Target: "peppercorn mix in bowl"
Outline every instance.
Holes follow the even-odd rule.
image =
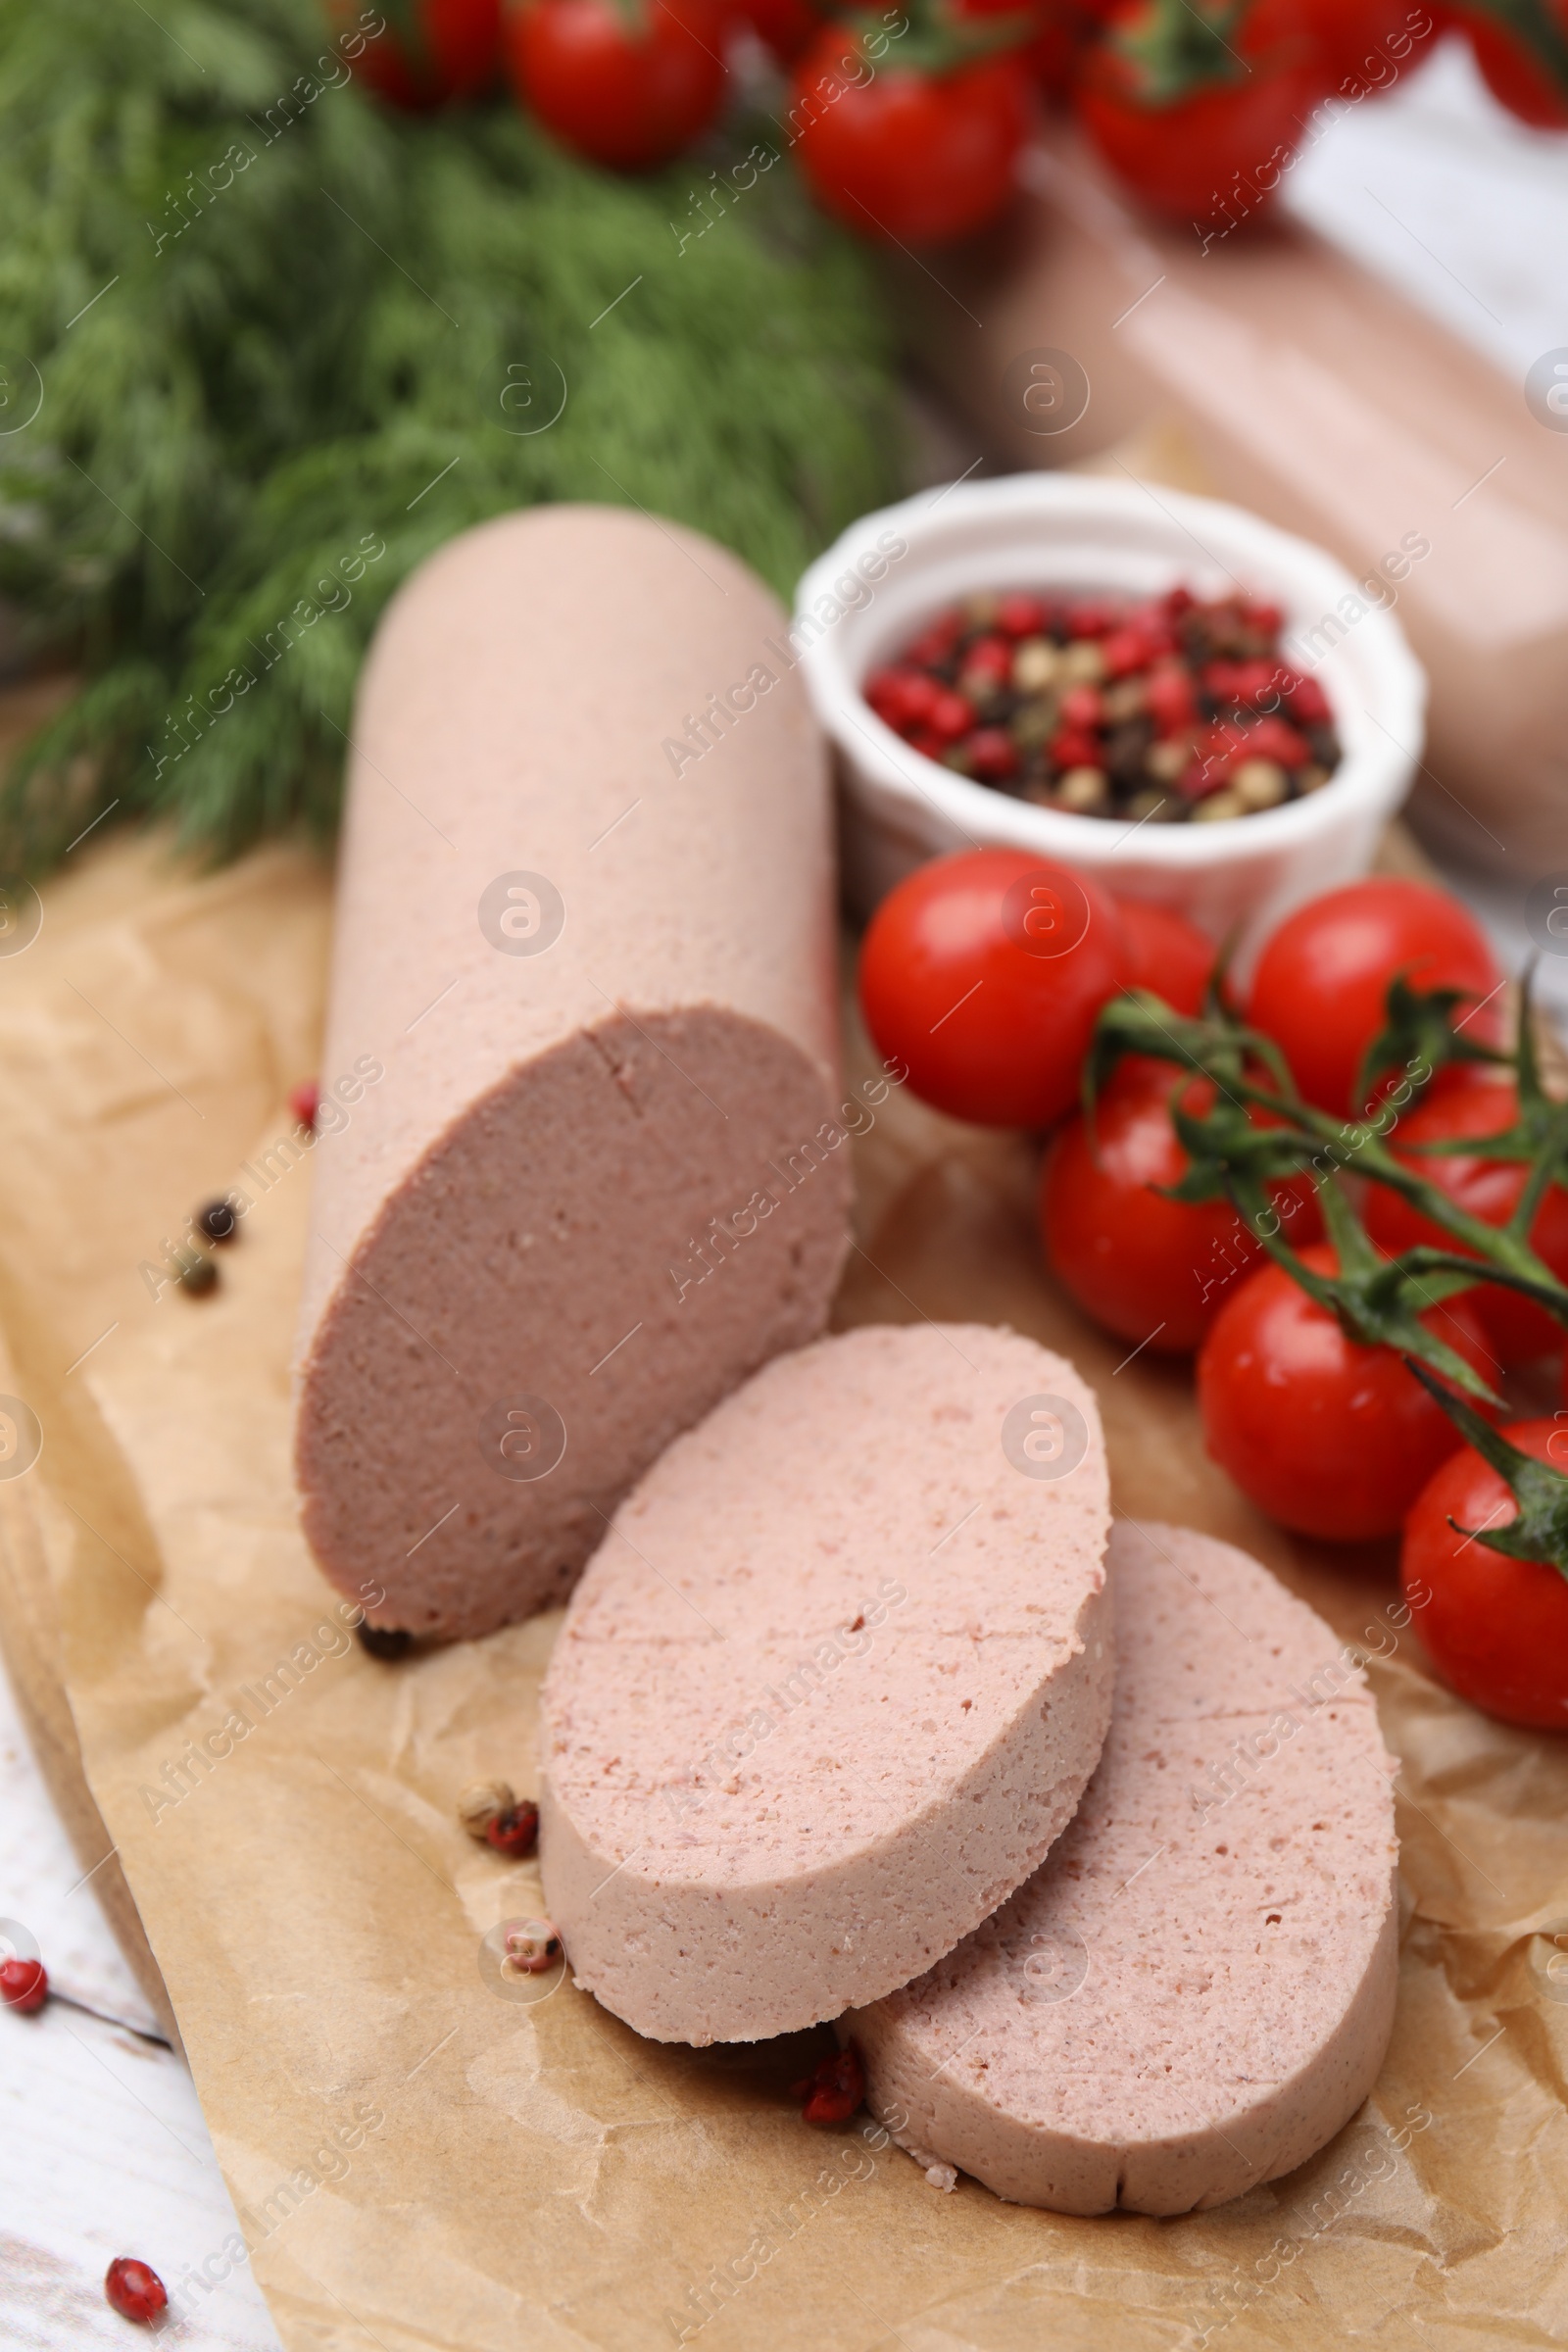
[[[863,694],[873,712],[916,751],[954,771],[1035,805],[1116,821],[1219,821],[1261,812],[1323,787],[1341,761],[1331,706],[1320,684],[1283,658],[1279,608],[1236,595],[1202,601],[1179,586],[1137,604],[1098,595],[974,594],[924,626],[897,661],[870,673]]]
[[[1367,871],[1386,824],[1405,797],[1422,750],[1426,680],[1391,612],[1369,608],[1335,559],[1236,507],[1128,480],[1030,473],[930,490],[855,523],[801,580],[792,636],[816,710],[834,744],[841,778],[846,893],[860,912],[926,858],[982,844],[1023,848],[1075,866],[1121,894],[1171,907],[1247,951],[1296,902]]]

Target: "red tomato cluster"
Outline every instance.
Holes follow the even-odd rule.
[[[1057,1279],[1089,1315],[1141,1352],[1193,1352],[1206,1447],[1253,1502],[1289,1529],[1331,1541],[1367,1541],[1405,1531],[1404,1575],[1417,1625],[1438,1667],[1459,1692],[1509,1721],[1568,1730],[1568,1576],[1490,1549],[1474,1531],[1507,1525],[1515,1511],[1506,1486],[1392,1348],[1359,1344],[1271,1258],[1226,1202],[1171,1200],[1189,1165],[1172,1109],[1200,1115],[1213,1101],[1213,1085],[1159,1059],[1126,1056],[1099,1094],[1093,1118],[1074,1106],[1098,1012],[1121,988],[1162,995],[1174,1014],[1198,1013],[1214,979],[1215,948],[1182,916],[1112,895],[1064,867],[1014,850],[983,850],[932,861],[882,901],[865,934],[859,972],[861,1005],[878,1050],[906,1065],[910,1089],[947,1114],[996,1126],[1052,1127],[1040,1188],[1043,1246]],[[1279,1048],[1303,1097],[1342,1120],[1380,1099],[1368,1056],[1386,1027],[1390,983],[1457,991],[1465,1035],[1498,1040],[1500,976],[1482,931],[1459,903],[1422,883],[1381,878],[1331,891],[1299,907],[1264,942],[1244,1010],[1249,1025]],[[1515,1123],[1516,1088],[1493,1067],[1449,1063],[1389,1132],[1390,1148],[1481,1221],[1501,1225],[1518,1203],[1524,1163],[1487,1157],[1484,1146]],[[1563,1329],[1540,1307],[1493,1282],[1435,1304],[1421,1321],[1492,1387],[1505,1368],[1563,1349]],[[1280,1230],[1310,1270],[1336,1272],[1309,1174],[1270,1186]],[[1387,1187],[1365,1188],[1368,1234],[1388,1254],[1446,1238]],[[1568,1188],[1548,1187],[1531,1234],[1542,1261],[1568,1282]],[[1568,1413],[1507,1432],[1527,1451],[1568,1474]],[[1476,1150],[1436,1155],[1417,1147],[1458,1139]]]
[[[779,124],[818,201],[860,234],[904,244],[935,243],[971,233],[1006,208],[1039,99],[1072,103],[1093,142],[1127,184],[1157,209],[1229,230],[1267,207],[1317,105],[1333,94],[1363,96],[1395,82],[1448,25],[1463,26],[1494,93],[1527,122],[1568,124],[1568,0],[1425,5],[1423,0],[908,0],[840,24],[826,0],[407,0],[357,58],[368,85],[399,106],[424,108],[480,95],[506,67],[518,99],[566,146],[616,170],[651,170],[675,156],[713,123],[725,100],[732,35],[749,28],[792,75]],[[334,32],[359,26],[358,0],[323,0]]]

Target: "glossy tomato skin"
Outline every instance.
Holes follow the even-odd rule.
[[[1419,991],[1455,986],[1476,1005],[1492,1000],[1468,1020],[1466,1034],[1477,1043],[1497,1043],[1504,1023],[1497,992],[1501,977],[1480,924],[1456,899],[1426,884],[1397,878],[1376,878],[1344,886],[1309,901],[1288,917],[1266,941],[1254,971],[1248,1005],[1248,1022],[1280,1045],[1304,1098],[1324,1109],[1345,1117],[1363,1106],[1351,1102],[1362,1057],[1386,1025],[1386,995],[1391,980],[1401,973]]]
[[[1028,70],[1012,55],[937,74],[857,55],[844,29],[829,27],[806,53],[792,81],[789,127],[803,171],[821,205],[861,235],[914,245],[953,241],[979,228],[1011,201],[1015,164],[1034,124],[1034,103]]]
[[[1515,1086],[1473,1064],[1443,1070],[1427,1099],[1401,1117],[1389,1142],[1392,1149],[1413,1169],[1472,1215],[1494,1226],[1505,1223],[1517,1205],[1529,1172],[1524,1163],[1486,1159],[1485,1154],[1432,1155],[1402,1149],[1424,1142],[1497,1135],[1515,1123],[1518,1098]],[[1502,1366],[1516,1366],[1562,1349],[1568,1334],[1543,1307],[1498,1284],[1484,1284],[1468,1297]],[[1379,1185],[1368,1189],[1364,1218],[1372,1239],[1391,1256],[1422,1244],[1458,1250],[1463,1247],[1393,1191]],[[1531,1232],[1532,1248],[1560,1279],[1568,1282],[1568,1191],[1557,1185],[1548,1188]]]
[[[508,61],[516,94],[563,143],[599,164],[626,172],[654,169],[687,146],[717,114],[724,91],[723,14],[717,0],[640,0],[641,26],[631,24],[617,0],[522,0],[507,17]]]
[[[1121,179],[1151,206],[1186,221],[1232,226],[1268,209],[1312,106],[1324,95],[1325,74],[1316,45],[1302,21],[1299,0],[1258,0],[1243,20],[1236,52],[1243,70],[1235,80],[1217,81],[1165,105],[1145,103],[1118,42],[1137,39],[1151,18],[1150,0],[1121,0],[1106,20],[1104,35],[1086,55],[1077,97],[1078,114],[1092,141]]]
[[[1473,1448],[1465,1446],[1437,1471],[1406,1516],[1400,1574],[1416,1629],[1444,1681],[1471,1703],[1501,1720],[1525,1726],[1568,1732],[1568,1580],[1550,1564],[1517,1561],[1466,1537],[1465,1531],[1509,1525],[1517,1511],[1504,1481]],[[1568,1416],[1506,1425],[1505,1433],[1521,1450],[1568,1475]]]
[[[1124,985],[1127,956],[1115,902],[1091,882],[1024,852],[991,848],[936,859],[907,876],[878,906],[865,933],[859,964],[859,999],[870,1034],[883,1054],[906,1063],[912,1092],[946,1113],[983,1125],[1033,1128],[1053,1122],[1077,1100],[1082,1063],[1099,1010]]]
[[[1455,1425],[1391,1349],[1358,1346],[1278,1265],[1270,1264],[1233,1293],[1220,1309],[1197,1360],[1199,1398],[1207,1450],[1250,1499],[1283,1527],[1337,1542],[1393,1535],[1429,1477],[1463,1442]],[[1485,1377],[1493,1370],[1484,1333],[1461,1297],[1421,1319]],[[1308,1266],[1332,1273],[1338,1261],[1325,1244],[1300,1252]]]
[[[1262,1262],[1262,1249],[1226,1200],[1192,1204],[1168,1200],[1156,1188],[1177,1184],[1190,1164],[1172,1126],[1169,1105],[1174,1092],[1195,1111],[1211,1102],[1214,1090],[1203,1080],[1185,1084],[1173,1065],[1150,1057],[1128,1056],[1099,1099],[1093,1133],[1082,1112],[1065,1123],[1053,1140],[1042,1174],[1041,1214],[1047,1257],[1061,1284],[1097,1322],[1157,1353],[1183,1353],[1197,1348],[1226,1298]],[[1286,1239],[1298,1248],[1319,1238],[1322,1222],[1310,1178],[1272,1191]]]
[[[503,0],[414,0],[402,17],[389,16],[383,30],[368,40],[359,56],[348,61],[368,85],[393,104],[412,110],[421,110],[475,96],[494,80],[501,58]],[[362,10],[358,0],[326,0],[327,23],[343,32],[361,28]]]
[[[1518,119],[1537,127],[1558,129],[1568,126],[1568,95],[1519,40],[1493,15],[1478,7],[1458,10],[1458,20],[1466,33],[1482,74],[1495,99]],[[1568,7],[1563,0],[1548,0],[1548,12],[1564,32],[1568,34]]]
[[[1131,899],[1117,898],[1130,957],[1127,986],[1153,992],[1179,1013],[1195,1017],[1202,1008],[1205,991],[1218,957],[1214,943],[1193,923],[1174,911]]]

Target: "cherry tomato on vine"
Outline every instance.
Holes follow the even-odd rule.
[[[1388,1143],[1405,1163],[1472,1215],[1496,1227],[1506,1222],[1517,1205],[1530,1170],[1522,1162],[1489,1159],[1483,1154],[1436,1155],[1405,1149],[1420,1143],[1499,1135],[1517,1120],[1518,1099],[1515,1084],[1472,1063],[1444,1069],[1426,1100],[1400,1118]],[[1544,1308],[1499,1284],[1483,1284],[1466,1296],[1488,1333],[1500,1364],[1512,1367],[1564,1348],[1568,1333]],[[1372,1240],[1391,1256],[1422,1244],[1463,1250],[1463,1247],[1388,1187],[1372,1186],[1366,1195],[1365,1223]],[[1568,1191],[1555,1184],[1547,1190],[1532,1228],[1531,1246],[1558,1279],[1568,1282]]]
[[[1505,10],[1488,8],[1484,3],[1458,9],[1457,19],[1467,36],[1484,79],[1497,101],[1518,119],[1537,127],[1558,129],[1568,125],[1568,79],[1507,24]],[[1544,0],[1544,13],[1549,26],[1568,39],[1568,7],[1563,0]]]
[[[508,62],[516,93],[562,142],[601,165],[631,172],[652,169],[674,156],[708,126],[718,111],[724,93],[723,11],[719,0],[521,0],[507,18]]]
[[[1456,1426],[1391,1348],[1356,1344],[1279,1265],[1270,1263],[1230,1296],[1210,1328],[1197,1362],[1199,1398],[1207,1450],[1248,1496],[1273,1519],[1296,1532],[1340,1542],[1394,1534],[1429,1477],[1464,1442]],[[1486,1379],[1494,1371],[1484,1333],[1462,1296],[1446,1301],[1421,1320]],[[1300,1252],[1308,1267],[1332,1274],[1338,1256],[1326,1244]]]
[[[1199,1014],[1218,956],[1213,942],[1188,919],[1171,910],[1143,902],[1117,898],[1130,957],[1126,986],[1154,992],[1177,1012],[1192,1016]]]
[[[1467,1446],[1438,1470],[1408,1512],[1401,1557],[1401,1578],[1416,1629],[1444,1680],[1470,1703],[1509,1723],[1568,1732],[1568,1578],[1550,1564],[1513,1559],[1472,1539],[1472,1531],[1508,1526],[1517,1509],[1504,1479]],[[1568,1417],[1508,1424],[1503,1432],[1521,1450],[1568,1475]]]
[[[1396,878],[1373,878],[1330,891],[1298,907],[1267,939],[1253,974],[1248,1007],[1248,1022],[1280,1045],[1304,1098],[1324,1109],[1345,1116],[1363,1106],[1351,1102],[1364,1054],[1386,1027],[1386,998],[1390,981],[1402,974],[1420,992],[1452,986],[1478,1007],[1467,1019],[1466,1035],[1477,1043],[1495,1044],[1502,1033],[1501,977],[1480,924],[1456,899],[1424,883]]]
[[[859,959],[859,993],[867,1026],[881,1054],[906,1062],[914,1094],[953,1116],[999,1127],[1040,1127],[1072,1105],[1097,1013],[1124,984],[1127,955],[1116,904],[1092,882],[1022,851],[988,849],[939,858],[917,869],[881,902],[867,928]]]
[[[979,228],[1006,205],[1014,191],[1014,166],[1034,124],[1030,74],[1013,55],[935,73],[897,62],[892,52],[877,61],[861,52],[844,29],[829,27],[806,53],[793,80],[788,121],[804,173],[822,206],[862,235],[917,245],[950,241]]]
[[[1157,1353],[1181,1353],[1197,1348],[1226,1298],[1262,1261],[1262,1248],[1226,1200],[1190,1204],[1169,1200],[1157,1189],[1177,1184],[1190,1164],[1172,1125],[1169,1102],[1178,1094],[1185,1108],[1200,1113],[1214,1101],[1214,1087],[1152,1057],[1126,1056],[1098,1100],[1093,1131],[1082,1112],[1063,1125],[1052,1142],[1043,1172],[1041,1213],[1047,1258],[1066,1290],[1097,1322]],[[1312,1180],[1305,1177],[1270,1188],[1286,1239],[1298,1247],[1318,1240],[1322,1222]]]
[[[1109,166],[1146,203],[1188,221],[1234,225],[1266,210],[1300,135],[1302,122],[1324,91],[1324,71],[1297,0],[1237,0],[1204,18],[1176,0],[1120,0],[1083,62],[1076,106],[1085,129]]]
[[[1064,99],[1070,92],[1081,48],[1096,28],[1094,17],[1075,0],[1023,0],[1021,7],[1018,0],[956,0],[957,15],[977,21],[1028,17],[1032,28],[1015,53],[1029,70],[1040,89],[1053,99]]]
[[[348,61],[369,87],[398,106],[422,110],[476,95],[493,80],[500,63],[502,35],[502,0],[404,0],[383,10],[383,30],[368,38],[359,56]],[[358,0],[326,0],[326,21],[340,34],[364,28]]]

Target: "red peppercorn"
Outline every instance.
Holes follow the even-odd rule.
[[[938,693],[926,716],[926,725],[940,740],[951,742],[967,733],[974,724],[976,714],[973,706],[963,695],[951,691]]]
[[[1241,608],[1242,617],[1249,628],[1270,639],[1276,638],[1284,624],[1283,610],[1275,604],[1258,601],[1245,600]]]
[[[298,1126],[314,1132],[317,1121],[319,1100],[318,1083],[313,1080],[304,1082],[290,1090],[288,1097],[288,1106]]]
[[[1310,749],[1304,737],[1283,719],[1265,715],[1247,731],[1239,748],[1241,756],[1274,760],[1286,767],[1300,766],[1310,756]]]
[[[997,614],[998,627],[1006,635],[1014,639],[1041,634],[1048,624],[1048,610],[1040,598],[1022,593],[1010,593],[1000,598]]]
[[[803,2118],[811,2125],[836,2126],[849,2120],[864,2102],[866,2084],[863,2063],[858,2047],[852,2043],[820,2061],[811,2074],[791,2085],[791,2096],[803,2103]]]
[[[1156,649],[1147,634],[1139,628],[1127,626],[1111,630],[1102,640],[1101,648],[1106,674],[1114,679],[1131,675],[1147,666],[1154,656]]]
[[[977,639],[965,652],[962,665],[965,672],[974,672],[982,676],[1004,682],[1010,675],[1014,650],[1003,637],[992,635]]]
[[[1102,758],[1101,747],[1096,737],[1081,730],[1063,728],[1051,740],[1050,757],[1054,765],[1063,769],[1082,766],[1099,766]]]
[[[1270,661],[1207,661],[1203,665],[1203,690],[1221,704],[1255,705],[1277,693],[1278,667]]]
[[[152,2322],[167,2308],[168,2294],[162,2280],[148,2265],[136,2259],[122,2257],[111,2262],[105,2277],[105,2296],[114,2309],[128,2320],[145,2324]]]
[[[31,2012],[41,2007],[48,1994],[47,1972],[39,1960],[12,1956],[0,1964],[0,2000],[8,2006],[23,2012]]]
[[[1073,639],[1094,639],[1102,637],[1120,622],[1122,615],[1119,610],[1103,600],[1080,599],[1068,605],[1064,615],[1068,631]]]
[[[1301,726],[1325,725],[1331,722],[1333,714],[1328,697],[1316,679],[1286,669],[1280,673],[1280,689],[1285,706],[1293,719]]]
[[[1162,663],[1152,670],[1146,683],[1145,708],[1163,735],[1192,724],[1196,712],[1194,686],[1190,673],[1179,662]]]
[[[883,669],[870,674],[865,681],[862,690],[864,698],[876,714],[889,724],[895,726],[899,724],[903,709],[902,677],[896,669]]]
[[[1019,764],[1018,752],[1009,734],[1002,727],[977,728],[964,745],[972,774],[985,780],[1002,780],[1016,774]]]
[[[910,729],[906,738],[911,749],[927,759],[940,762],[947,747],[943,739],[926,728],[917,726]]]
[[[525,1858],[535,1850],[538,1831],[538,1808],[533,1802],[525,1800],[495,1816],[485,1829],[485,1840],[498,1852],[511,1859]]]
[[[1069,687],[1062,695],[1058,706],[1060,719],[1064,727],[1075,732],[1087,731],[1101,725],[1103,714],[1102,699],[1099,689],[1092,684],[1082,683]]]
[[[963,616],[957,612],[948,612],[927,626],[926,630],[910,645],[906,656],[907,662],[924,666],[936,665],[944,662],[951,656],[964,627]]]
[[[1192,592],[1184,586],[1179,585],[1169,590],[1160,601],[1164,612],[1172,620],[1179,619],[1192,609],[1196,601]]]

